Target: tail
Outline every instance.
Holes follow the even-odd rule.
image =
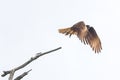
[[[58,30],[59,32],[60,33],[71,36],[71,35],[76,34],[76,32],[70,28],[63,28],[65,29],[60,29]]]

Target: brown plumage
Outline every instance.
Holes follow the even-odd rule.
[[[84,25],[86,24],[82,21],[79,22],[75,24],[71,27],[63,29],[59,29],[59,33],[60,33],[71,36],[72,35],[74,34],[78,36],[78,37],[81,41],[82,42],[85,44],[89,44],[93,51],[95,51],[95,53],[97,53],[101,52],[102,49],[101,42],[94,28],[89,26],[90,25]]]

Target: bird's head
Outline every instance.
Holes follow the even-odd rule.
[[[90,25],[86,25],[87,29],[90,29]]]

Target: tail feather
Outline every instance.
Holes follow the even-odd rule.
[[[71,36],[72,34],[76,34],[77,33],[70,28],[63,28],[65,29],[60,29],[58,30],[59,32],[60,33]]]

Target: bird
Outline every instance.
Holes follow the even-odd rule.
[[[58,32],[66,35],[70,35],[68,36],[71,37],[71,35],[78,35],[76,36],[80,39],[78,40],[82,40],[80,41],[86,45],[89,45],[95,53],[100,53],[102,49],[102,46],[101,41],[97,33],[93,27],[89,25],[86,25],[84,21],[80,21],[70,27],[66,28],[58,29]]]

